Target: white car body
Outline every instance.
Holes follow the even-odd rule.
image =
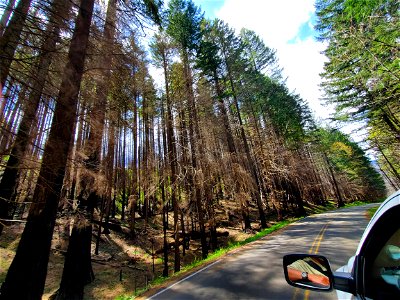
[[[343,266],[336,271],[338,272],[343,272],[351,274],[353,271],[355,256],[359,255],[364,244],[364,243],[368,236],[371,230],[382,215],[390,209],[396,206],[400,205],[400,191],[397,192],[388,197],[381,205],[371,219],[365,230],[358,246],[358,248],[354,256],[351,257],[348,262],[347,265]],[[352,295],[352,294],[337,290],[337,295],[338,299],[342,300],[361,299],[357,296]],[[365,298],[368,299],[370,298]]]

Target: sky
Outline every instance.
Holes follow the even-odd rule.
[[[287,85],[290,90],[294,91],[307,101],[317,120],[328,118],[333,109],[321,105],[322,92],[319,86],[321,79],[319,75],[323,70],[323,65],[326,58],[321,52],[325,48],[324,44],[315,40],[316,33],[313,27],[316,19],[314,6],[315,0],[193,0],[193,2],[205,12],[205,17],[209,19],[219,18],[228,24],[238,32],[242,27],[255,31],[263,40],[268,47],[276,49],[280,65],[283,69],[283,74],[287,79]]]

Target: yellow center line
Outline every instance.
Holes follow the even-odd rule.
[[[304,294],[304,300],[308,300],[310,292],[309,290],[306,290]]]
[[[319,248],[324,236],[326,230],[329,224],[329,222],[328,222],[321,228],[318,234],[315,238],[311,247],[308,252],[310,254],[318,254]],[[307,290],[304,293],[304,300],[308,300],[310,292],[311,291]],[[297,288],[294,293],[292,300],[295,300],[300,289]]]
[[[324,234],[329,224],[329,222],[322,227],[319,233],[315,239],[312,246],[309,251],[309,254],[318,254],[319,248],[324,236]],[[311,291],[307,290],[304,293],[304,300],[308,300],[309,298],[310,292]]]
[[[328,226],[328,222],[324,227],[323,231],[322,232],[316,245],[316,247],[314,251],[314,254],[318,254],[319,248],[324,236],[324,234]]]
[[[325,232],[328,225],[328,223],[323,226],[314,240],[312,245],[309,251],[307,252],[310,254],[316,254],[318,252],[319,246],[323,238],[323,236]],[[314,251],[314,246],[316,250],[316,252],[314,252]]]

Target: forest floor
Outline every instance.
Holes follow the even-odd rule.
[[[113,231],[109,234],[102,234],[100,240],[99,255],[94,254],[96,234],[93,235],[92,246],[92,265],[95,276],[94,281],[86,286],[84,299],[129,299],[139,291],[143,291],[152,280],[162,275],[163,266],[162,253],[154,255],[154,260],[152,254],[163,247],[162,221],[160,216],[153,217],[146,227],[142,219],[136,223],[136,239],[130,238],[128,224],[121,222],[122,233]],[[56,225],[53,237],[52,246],[44,295],[42,299],[47,299],[56,292],[60,284],[64,261],[65,246],[61,245],[62,241],[63,228],[68,228],[68,220],[58,219]],[[244,232],[239,218],[228,223],[226,215],[231,208],[222,204],[216,209],[216,214],[226,221],[219,223],[218,232],[225,232],[224,236],[218,237],[218,246],[222,248],[235,243],[243,241],[254,236],[260,229],[259,222],[252,222],[252,232]],[[0,283],[3,282],[10,264],[14,256],[24,225],[23,223],[15,223],[4,228],[3,233],[0,237]],[[200,239],[190,241],[190,246],[181,259],[181,266],[185,267],[201,259],[201,252]],[[330,203],[324,207],[307,204],[306,209],[308,214],[317,213],[334,208],[334,204]],[[174,254],[172,249],[169,256],[169,274],[173,275],[173,264]],[[271,214],[268,218],[268,225],[271,226],[277,223],[275,215]],[[168,229],[168,243],[173,241],[173,231]],[[254,212],[253,220],[257,219],[256,209]],[[169,219],[172,223],[172,212]],[[94,225],[93,233],[97,232]],[[289,214],[286,218],[292,217]]]

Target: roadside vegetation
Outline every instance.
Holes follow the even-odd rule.
[[[367,214],[369,219],[371,219],[375,213],[377,211],[378,207],[375,207],[368,209]]]
[[[368,137],[363,144],[376,153],[379,160],[372,162],[362,147],[336,128],[337,123],[322,125],[315,121],[305,99],[287,87],[276,53],[253,31],[245,28],[238,32],[222,21],[205,19],[202,10],[190,0],[170,0],[166,6],[159,0],[96,1],[92,0],[1,0],[0,54],[0,130],[0,224],[1,282],[0,299],[52,298],[57,299],[112,299],[119,295],[133,294],[158,276],[167,277],[223,248],[237,246],[297,218],[332,207],[341,207],[354,201],[378,199],[385,196],[388,186],[394,189],[400,188],[398,74],[399,8],[398,1],[350,1],[317,1],[318,29],[323,40],[329,44],[324,86],[330,102],[338,104],[335,121],[366,119]],[[155,67],[162,76],[152,77],[150,70]],[[150,37],[145,31],[147,27],[155,28]]]
[[[123,232],[112,232],[104,236],[100,242],[100,253],[92,256],[93,269],[96,275],[95,281],[86,286],[84,299],[132,299],[141,295],[151,288],[160,287],[187,274],[220,258],[227,253],[270,234],[302,218],[293,215],[280,222],[269,220],[270,227],[263,230],[259,229],[244,233],[239,221],[236,225],[218,229],[228,231],[230,236],[219,238],[219,249],[211,252],[205,261],[201,258],[200,243],[194,240],[190,242],[190,246],[183,257],[181,271],[168,277],[162,277],[163,265],[163,258],[162,253],[155,254],[154,263],[155,267],[153,273],[152,248],[154,252],[162,246],[162,233],[148,229],[148,233],[132,241],[126,233],[128,229],[127,223],[122,224]],[[64,257],[66,253],[59,248],[62,240],[58,239],[62,233],[58,230],[66,225],[65,221],[59,220],[53,237],[52,252],[49,263],[49,273],[43,299],[48,299],[57,290],[62,273]],[[24,226],[18,225],[13,225],[6,228],[0,243],[1,270],[6,270],[11,262],[16,250],[19,241],[18,237]],[[328,201],[326,206],[309,205],[305,207],[308,215],[336,209],[335,201]],[[139,230],[143,230],[144,224],[140,219],[137,224]],[[147,224],[152,228],[160,227],[154,219],[155,223]],[[358,202],[345,206],[363,205],[367,202]],[[0,281],[4,279],[5,273],[0,271]],[[173,248],[170,252],[171,260],[173,259]],[[257,223],[252,223],[253,228],[257,228]],[[170,229],[167,234],[172,235],[173,233]],[[256,216],[256,210],[251,214]],[[152,246],[151,238],[155,242]]]

